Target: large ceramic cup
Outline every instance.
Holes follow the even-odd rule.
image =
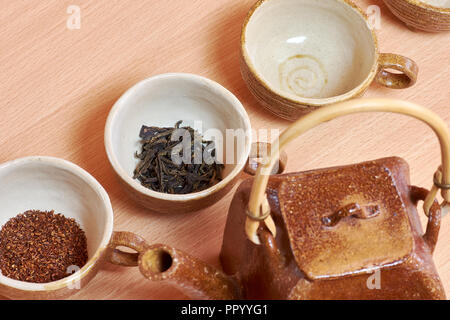
[[[221,199],[229,192],[234,185],[240,173],[244,170],[249,173],[254,173],[254,167],[248,166],[248,159],[252,149],[252,138],[250,121],[244,108],[237,98],[229,91],[214,81],[198,76],[190,74],[171,73],[158,75],[140,82],[127,91],[114,105],[109,115],[105,130],[105,144],[108,158],[124,189],[134,200],[153,211],[164,213],[182,213],[196,211],[209,206]],[[151,190],[141,185],[139,181],[133,178],[135,169],[138,163],[135,153],[140,151],[142,147],[139,135],[142,126],[173,127],[179,120],[183,120],[182,126],[190,126],[204,134],[204,138],[222,142],[222,147],[218,147],[222,152],[222,160],[225,165],[222,180],[208,189],[198,192],[183,195],[175,194],[168,194]]]
[[[88,262],[78,270],[68,269],[76,272],[65,278],[60,280],[42,284],[38,284],[14,280],[0,274],[0,296],[12,299],[58,299],[67,297],[76,293],[83,289],[89,281],[93,279],[103,264],[107,261],[115,264],[124,265],[134,256],[130,253],[117,250],[112,251],[117,245],[116,239],[124,233],[113,232],[113,211],[109,197],[101,185],[88,173],[78,166],[65,160],[49,157],[29,157],[8,162],[0,165],[0,202],[2,206],[0,213],[0,228],[10,219],[29,210],[49,211],[53,210],[75,220],[85,232],[87,240]],[[128,237],[132,239],[126,243],[130,246],[137,245],[137,239],[142,239],[137,235],[127,232]]]
[[[10,219],[21,213],[31,210],[49,211],[53,210],[77,221],[86,234],[89,260],[85,266],[72,275],[61,280],[43,284],[38,284],[19,281],[8,278],[0,274],[0,295],[13,299],[50,299],[66,297],[77,292],[87,284],[96,274],[103,260],[104,254],[112,235],[113,225],[113,212],[108,195],[102,187],[94,178],[81,168],[64,160],[47,157],[30,157],[16,160],[0,165],[0,202],[2,206],[0,213],[0,227]]]
[[[384,0],[387,6],[392,12],[396,16],[412,29],[417,29],[430,32],[450,31],[450,0]]]
[[[362,95],[374,80],[384,86],[397,89],[406,88],[416,83],[418,67],[411,59],[395,54],[379,54],[377,39],[365,15],[356,5],[346,0],[260,0],[253,6],[244,22],[241,38],[241,69],[243,77],[250,90],[261,104],[273,113],[286,119],[293,120],[319,107],[343,101]],[[400,73],[388,72],[393,68]]]

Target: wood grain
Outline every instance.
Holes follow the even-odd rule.
[[[12,1],[0,0],[0,97],[0,162],[31,155],[46,155],[65,158],[88,170],[105,188],[110,195],[115,212],[115,229],[136,232],[151,242],[166,243],[193,254],[219,267],[218,258],[226,216],[232,193],[211,208],[192,214],[175,213],[171,215],[156,214],[134,204],[122,191],[107,161],[103,143],[103,132],[107,115],[113,104],[125,90],[141,79],[164,72],[190,72],[211,78],[231,90],[246,107],[254,128],[284,129],[290,123],[277,118],[262,109],[248,91],[240,75],[238,55],[241,23],[254,0],[170,0],[166,1],[84,0]],[[439,163],[439,148],[433,133],[420,123],[406,117],[383,114],[351,116],[328,123],[308,133],[288,148],[289,161],[288,172],[344,164],[395,155],[405,158],[411,166],[412,184],[429,188],[432,182],[432,176]],[[373,84],[365,96],[400,98],[427,106],[445,119],[450,124],[450,69],[449,65],[450,33],[431,34],[410,31],[389,12],[381,0],[361,0],[356,2],[364,8],[371,4],[381,6],[381,28],[378,32],[381,51],[402,54],[415,60],[420,68],[419,80],[414,87],[404,90],[392,90]],[[168,286],[144,280],[138,270],[106,265],[94,280],[72,298],[77,299],[184,299],[183,295]],[[450,295],[450,223],[448,215],[444,220],[435,258],[439,272]],[[68,5],[81,6],[81,30],[69,30],[66,26]]]

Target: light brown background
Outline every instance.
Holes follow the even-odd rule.
[[[217,81],[232,91],[246,107],[254,128],[285,128],[290,123],[273,116],[260,108],[245,86],[239,71],[238,54],[241,23],[254,0],[143,0],[137,1],[115,0],[36,0],[20,1],[0,0],[0,162],[31,155],[45,155],[65,158],[88,170],[106,189],[111,198],[115,213],[115,230],[126,230],[141,234],[151,242],[167,243],[191,253],[217,266],[224,225],[232,193],[211,208],[192,214],[163,215],[151,212],[133,203],[121,190],[107,161],[103,143],[103,131],[107,115],[113,104],[127,88],[146,77],[167,72],[188,72],[202,75]],[[432,176],[439,163],[438,143],[432,132],[423,125],[405,117],[381,114],[348,117],[328,123],[305,135],[287,150],[290,157],[288,172],[341,164],[346,164],[393,155],[401,156],[410,162],[412,183],[429,188],[432,182]],[[364,8],[372,4],[380,5],[382,15],[381,28],[378,32],[381,51],[399,53],[414,59],[421,66],[418,84],[410,89],[396,91],[373,85],[365,96],[401,98],[427,106],[450,122],[449,61],[450,33],[430,34],[410,31],[391,14],[380,0],[355,1]],[[182,294],[165,285],[150,282],[142,278],[137,270],[107,265],[92,282],[74,297],[78,299],[164,299],[185,298]],[[450,284],[450,221],[448,216],[444,219],[440,240],[435,255],[437,267],[449,294]],[[80,31],[66,29],[68,5],[80,5],[82,23]]]

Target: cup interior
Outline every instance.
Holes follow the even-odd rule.
[[[115,170],[129,185],[143,193],[159,198],[168,199],[182,199],[208,192],[209,189],[199,192],[186,195],[171,195],[158,192],[143,187],[138,180],[133,179],[134,171],[139,161],[134,154],[141,151],[142,145],[139,135],[142,126],[173,127],[177,121],[183,120],[181,127],[190,126],[203,134],[204,139],[216,141],[218,153],[222,153],[222,157],[225,167],[223,174],[223,180],[215,186],[225,184],[236,175],[243,168],[249,155],[251,138],[250,123],[247,113],[237,98],[230,92],[218,84],[205,78],[189,74],[178,74],[174,73],[160,75],[144,80],[127,91],[117,102],[110,113],[105,130],[105,143],[109,159]]]
[[[324,99],[342,95],[362,85],[368,77],[376,63],[377,55],[376,40],[367,22],[358,9],[342,0],[322,0],[318,1],[304,0],[266,0],[259,5],[251,16],[244,30],[244,51],[253,70],[264,83],[281,95],[298,101],[298,97],[312,99]]]
[[[450,0],[418,0],[426,4],[439,8],[450,9]]]
[[[63,160],[44,157],[33,157],[13,161],[0,166],[0,202],[2,206],[0,213],[0,226],[2,226],[10,219],[29,210],[49,211],[53,210],[77,221],[86,234],[89,260],[93,258],[99,249],[106,247],[112,234],[113,214],[109,198],[105,191],[95,179],[82,169],[75,165]],[[0,282],[16,288],[27,290],[43,290],[46,284],[36,284],[13,280],[0,275]],[[58,281],[67,281],[75,275]]]

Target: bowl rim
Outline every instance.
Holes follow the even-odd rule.
[[[110,112],[106,122],[104,138],[106,152],[110,163],[113,169],[120,179],[137,192],[145,196],[157,199],[183,203],[190,200],[195,200],[204,198],[222,189],[230,183],[243,169],[250,154],[252,139],[251,123],[248,115],[243,105],[233,93],[215,81],[199,75],[188,73],[165,73],[155,75],[140,81],[127,90],[115,103]],[[247,140],[244,152],[231,172],[222,180],[216,184],[204,190],[198,192],[186,194],[170,194],[154,191],[143,186],[135,179],[132,178],[121,166],[114,152],[112,141],[112,129],[117,117],[118,112],[128,106],[126,102],[136,91],[140,90],[150,83],[169,78],[193,82],[198,85],[205,85],[216,96],[219,92],[223,98],[227,99],[244,121]]]
[[[13,288],[18,290],[35,292],[50,291],[55,291],[67,287],[75,281],[81,281],[99,261],[99,259],[108,246],[113,232],[113,223],[114,217],[112,205],[108,194],[101,184],[88,172],[79,166],[69,161],[59,158],[47,156],[30,156],[28,157],[20,158],[0,164],[0,171],[12,167],[16,167],[36,163],[40,163],[48,166],[67,170],[87,183],[91,188],[97,192],[101,199],[106,213],[106,219],[103,236],[97,249],[82,268],[68,277],[59,280],[46,283],[33,283],[16,280],[6,277],[0,273],[0,285]]]
[[[408,2],[413,5],[420,7],[424,9],[430,10],[439,13],[444,14],[450,14],[450,8],[448,8],[438,7],[424,2],[420,0],[405,0]]]
[[[247,27],[256,10],[265,3],[271,1],[280,1],[278,0],[258,0],[250,9],[245,19],[241,30],[240,47],[241,55],[252,76],[257,80],[257,82],[273,95],[277,96],[280,99],[295,104],[299,107],[303,107],[306,105],[318,107],[347,100],[363,92],[373,81],[378,72],[380,51],[379,50],[378,39],[374,30],[370,27],[366,13],[358,6],[349,0],[333,0],[347,6],[348,6],[358,13],[366,25],[371,34],[374,46],[374,57],[372,66],[368,75],[358,86],[349,91],[339,95],[325,98],[306,98],[293,95],[277,89],[272,86],[261,77],[248,54],[246,47],[246,35]]]

